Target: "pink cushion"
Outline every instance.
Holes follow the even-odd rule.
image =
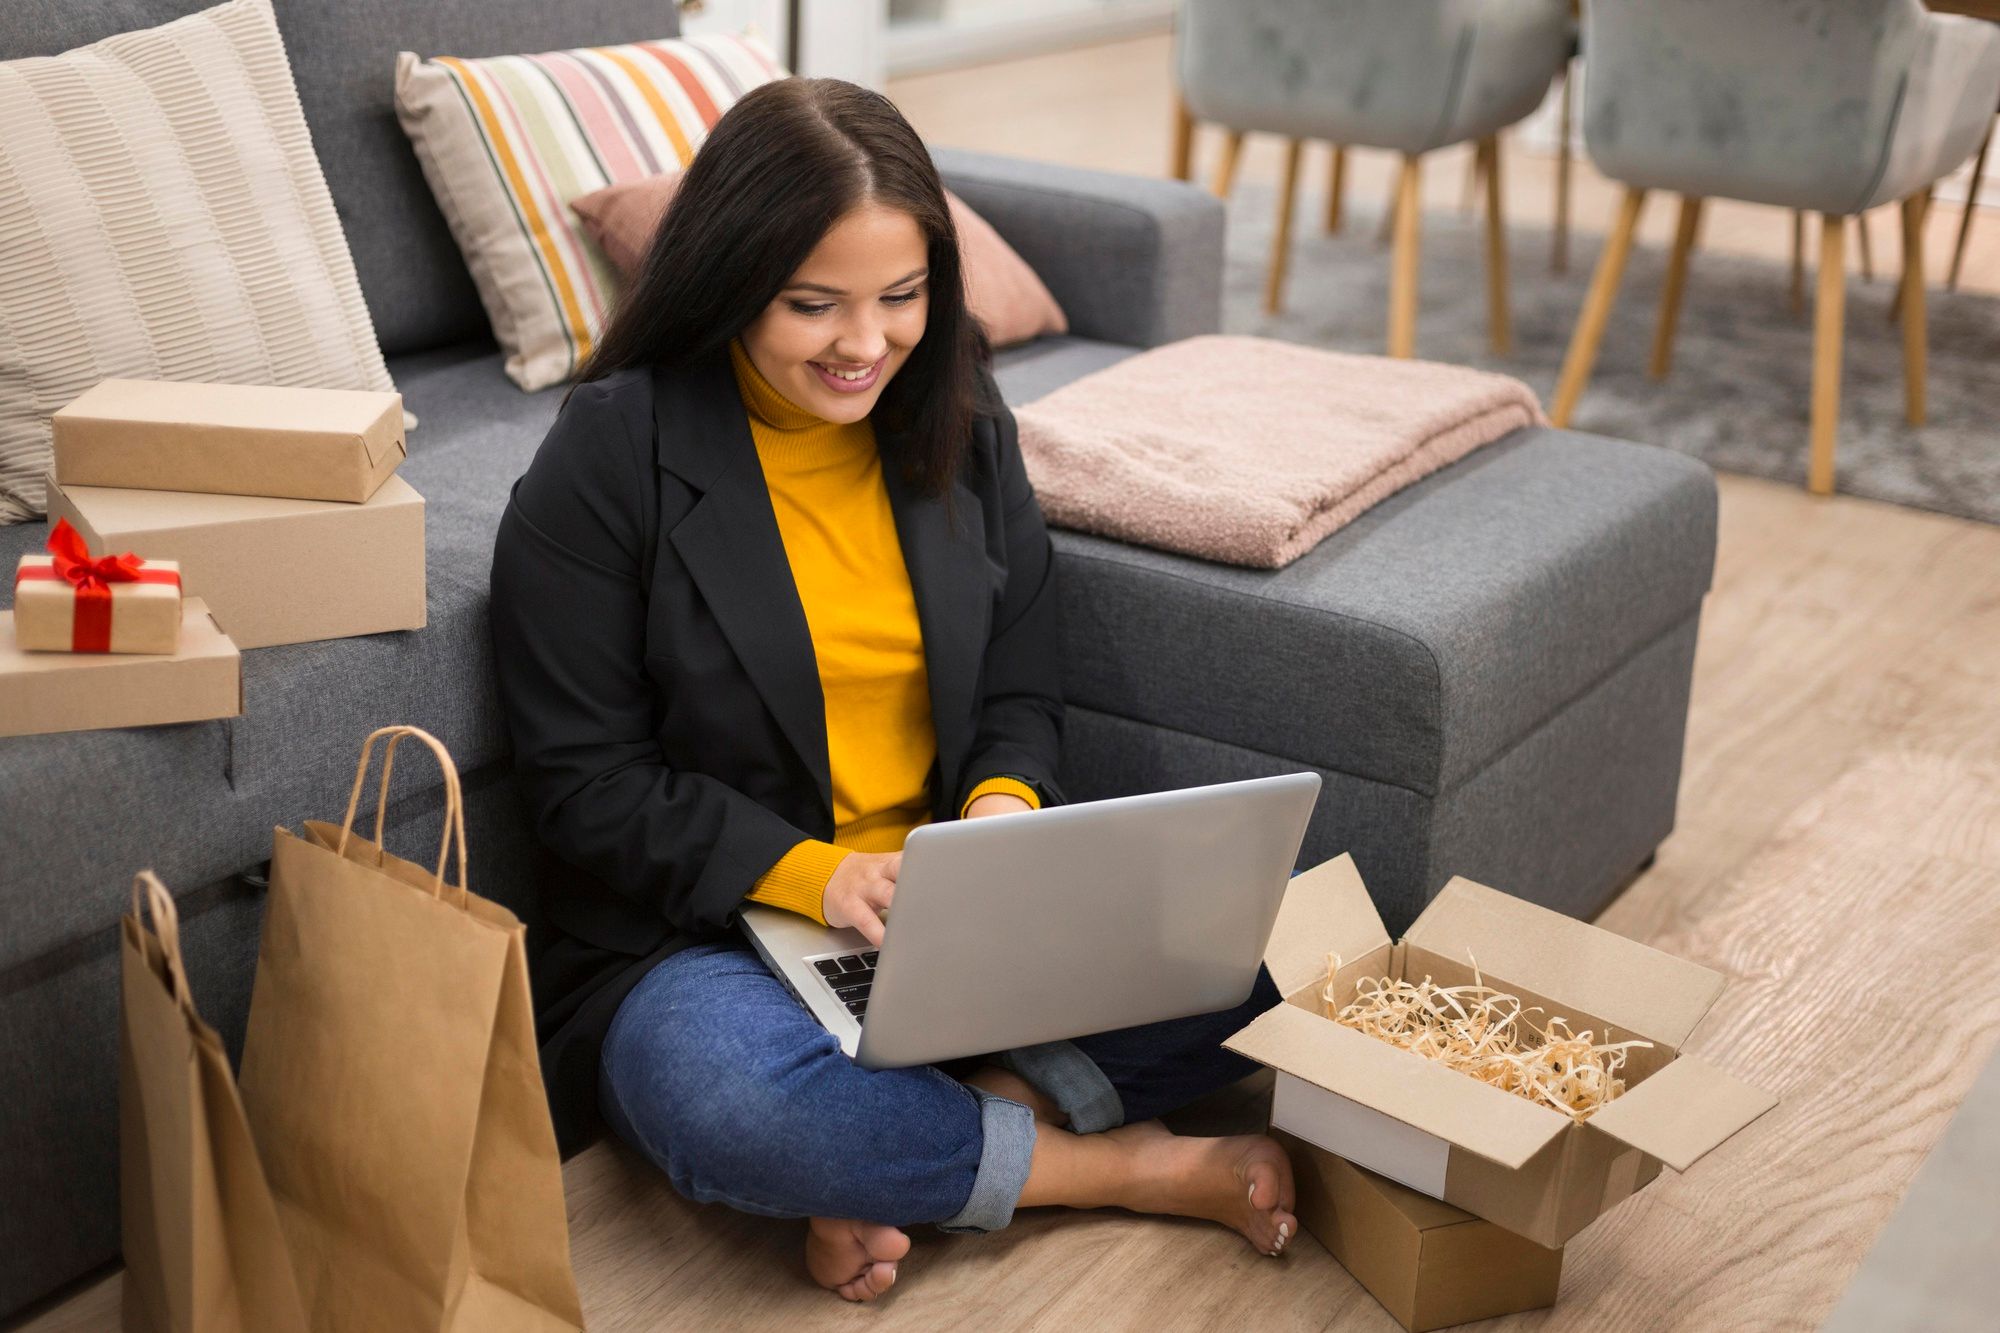
[[[993,228],[958,197],[945,192],[960,238],[968,305],[994,345],[1004,347],[1040,336],[1067,332],[1067,320],[1050,292],[1031,268]],[[576,197],[570,204],[589,235],[628,282],[636,276],[660,222],[677,191],[681,174],[676,171],[616,184]]]

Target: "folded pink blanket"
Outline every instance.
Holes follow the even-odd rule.
[[[1262,568],[1281,568],[1386,496],[1518,428],[1547,422],[1531,389],[1512,377],[1444,364],[1336,353],[1271,339],[1205,335],[1153,349],[1072,382],[1015,412],[1027,471],[1049,523],[1214,560]]]

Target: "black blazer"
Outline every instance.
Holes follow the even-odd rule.
[[[800,839],[835,836],[823,701],[811,639],[731,366],[720,354],[680,369],[630,370],[576,388],[514,491],[496,536],[490,603],[498,679],[522,790],[541,841],[561,865],[541,897],[556,938],[536,959],[535,984],[544,1075],[566,1152],[594,1134],[598,1053],[618,1004],[651,966],[684,944],[728,930],[754,881]],[[931,777],[933,821],[952,819],[978,781],[1004,772],[1029,779],[1046,807],[1064,800],[1055,782],[1063,712],[1052,548],[1021,457],[1013,416],[1001,405],[976,419],[948,530],[944,501],[917,499],[891,464],[882,469],[921,623],[938,751]]]

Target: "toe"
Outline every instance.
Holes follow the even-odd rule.
[[[875,1262],[865,1280],[870,1289],[871,1295],[880,1295],[888,1290],[894,1283],[897,1271],[897,1264],[886,1262]]]
[[[885,1261],[892,1265],[907,1255],[912,1243],[908,1234],[895,1227],[886,1225],[868,1229],[860,1235],[868,1257],[877,1261]]]

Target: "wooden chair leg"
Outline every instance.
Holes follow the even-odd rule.
[[[1989,149],[1993,138],[1993,126],[1990,122],[1988,130],[1976,155],[1970,181],[1968,196],[1962,213],[1955,241],[1946,285],[1949,292],[1957,289],[1971,223],[1978,204],[1978,196]]]
[[[1484,164],[1484,154],[1480,144],[1475,144],[1468,160],[1459,203],[1459,210],[1462,215],[1469,215],[1473,211],[1474,203],[1479,191]]]
[[[1560,119],[1554,226],[1552,234],[1551,270],[1559,275],[1567,272],[1568,263],[1571,179],[1572,87],[1573,65],[1563,70],[1560,103]]]
[[[1845,284],[1843,249],[1844,221],[1839,215],[1823,215],[1815,316],[1808,489],[1817,495],[1833,494],[1835,470],[1835,448],[1840,405]]]
[[[1629,254],[1646,195],[1645,189],[1628,186],[1621,202],[1619,213],[1603,250],[1562,367],[1550,416],[1554,426],[1566,426],[1588,379]]]
[[[1894,325],[1901,322],[1907,293],[1913,282],[1920,287],[1924,281],[1922,266],[1912,269],[1908,262],[1906,242],[1903,270],[1899,278],[1896,290],[1885,313],[1886,320]],[[1933,187],[1928,187],[1913,197],[1920,201],[1920,215],[1926,222],[1932,198]],[[1899,208],[1899,216],[1906,222],[1907,200]]]
[[[1918,195],[1904,201],[1902,209],[1903,263],[1906,274],[1914,275],[1905,285],[1901,307],[1906,397],[1906,418],[1911,425],[1922,425],[1925,420],[1925,386],[1927,347],[1923,246],[1923,231],[1926,212],[1924,196]]]
[[[1195,121],[1184,101],[1177,96],[1175,100],[1171,166],[1173,177],[1183,181],[1192,180],[1192,161]]]
[[[1332,147],[1332,153],[1325,229],[1329,235],[1340,231],[1343,219],[1344,191],[1347,162],[1347,148],[1337,144]]]
[[[1399,174],[1394,215],[1394,234],[1387,347],[1390,357],[1410,358],[1414,353],[1419,254],[1420,184],[1420,157],[1412,154],[1404,156]]]
[[[1870,229],[1865,214],[1856,214],[1853,219],[1859,244],[1859,261],[1864,282],[1872,282],[1874,277]]]
[[[1504,225],[1503,187],[1498,136],[1489,136],[1478,143],[1477,155],[1484,160],[1483,168],[1486,196],[1486,261],[1489,313],[1489,340],[1494,353],[1503,357],[1511,354],[1511,322],[1509,304],[1507,256]]]
[[[1212,193],[1217,197],[1226,200],[1233,184],[1245,132],[1231,129],[1226,132],[1221,158],[1218,162],[1211,186]]]
[[[1805,216],[1803,211],[1795,209],[1792,213],[1792,228],[1790,258],[1791,273],[1790,290],[1791,307],[1794,313],[1803,313],[1805,307],[1804,250]]]
[[[1282,309],[1283,289],[1287,268],[1298,179],[1304,140],[1297,138],[1287,140],[1286,156],[1266,285],[1264,308],[1267,314],[1275,315]]]
[[[1648,373],[1656,380],[1664,379],[1669,371],[1689,260],[1696,239],[1703,202],[1702,197],[1682,195],[1676,233],[1667,269]]]

